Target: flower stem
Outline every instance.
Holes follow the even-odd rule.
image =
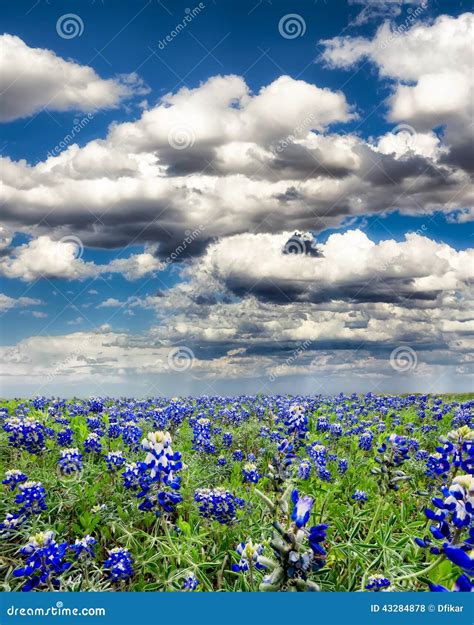
[[[400,581],[415,578],[425,574],[429,572],[438,566],[445,558],[444,554],[441,554],[436,560],[426,567],[420,571],[398,577],[393,580],[392,579],[392,583],[396,583]]]
[[[375,512],[367,535],[365,539],[365,543],[369,543],[374,531],[376,522],[377,522],[382,506],[384,502],[382,495],[379,500],[378,505]]]

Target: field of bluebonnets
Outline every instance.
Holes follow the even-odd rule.
[[[0,409],[3,494],[1,501],[1,574],[3,590],[266,591],[336,591],[471,590],[474,572],[474,431],[472,427],[473,395],[341,396],[300,396],[210,397],[139,400],[94,398],[85,401],[36,398],[31,401],[4,401]]]

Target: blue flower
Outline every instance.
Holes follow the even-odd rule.
[[[298,467],[298,477],[303,480],[308,480],[310,476],[312,468],[312,466],[310,462],[306,460],[302,460],[304,461],[301,461]]]
[[[129,578],[133,575],[133,561],[129,552],[126,548],[118,547],[108,551],[109,558],[104,563],[104,568],[109,570],[109,577],[113,582],[117,582],[125,580]]]
[[[92,432],[88,436],[84,442],[84,451],[87,453],[100,453],[102,449],[102,445],[101,443],[99,434],[96,432]]]
[[[69,475],[72,473],[81,471],[83,467],[82,462],[82,456],[77,448],[72,448],[66,449],[60,451],[60,457],[58,461],[58,465],[62,473]]]
[[[474,548],[467,551],[468,545],[464,545],[460,547],[450,546],[445,546],[443,551],[449,560],[469,574],[474,576]],[[467,548],[465,549],[461,548],[464,546]]]
[[[59,575],[70,567],[71,563],[63,561],[68,546],[67,541],[59,545],[54,539],[54,532],[49,531],[31,536],[27,545],[19,550],[22,554],[28,556],[26,562],[26,566],[13,571],[14,577],[27,577],[28,579],[22,587],[22,591],[29,591],[45,583],[49,580],[54,588],[59,588],[60,584]]]
[[[346,473],[348,469],[348,463],[346,459],[340,459],[338,463],[338,473],[342,475]]]
[[[244,482],[249,482],[258,483],[261,477],[262,477],[258,470],[256,465],[251,463],[246,463],[242,469],[243,476],[244,478]]]
[[[366,492],[358,489],[352,494],[351,498],[357,501],[364,503],[368,500],[368,497]]]
[[[232,564],[232,570],[235,572],[245,572],[249,570],[249,562],[258,569],[262,569],[266,568],[257,560],[263,551],[263,546],[260,544],[255,544],[250,540],[246,543],[242,542],[237,546],[236,550],[240,557],[240,560],[238,564]]]
[[[240,450],[235,450],[233,453],[233,459],[236,461],[242,461],[243,459],[243,452]]]
[[[5,479],[1,482],[5,485],[8,486],[11,491],[14,491],[20,483],[27,481],[27,477],[22,471],[14,469],[15,470],[10,470],[5,472]]]
[[[185,577],[183,581],[182,588],[185,591],[193,591],[196,589],[200,582],[199,582],[194,574],[190,573]]]
[[[94,558],[95,554],[94,552],[95,546],[98,542],[91,536],[87,534],[84,538],[75,540],[75,543],[70,545],[70,549],[74,552],[74,556],[76,560],[83,560],[87,558]]]
[[[432,592],[474,592],[474,584],[467,576],[463,574],[456,580],[451,591],[447,588],[441,585],[429,583],[429,587]]]
[[[326,555],[326,551],[320,544],[326,540],[326,531],[329,525],[325,524],[318,524],[320,525],[312,526],[309,530],[309,534],[308,538],[310,546],[313,551],[315,557],[320,560],[321,566],[324,562],[324,559]]]
[[[313,498],[307,496],[299,497],[297,489],[293,489],[291,498],[294,506],[291,518],[295,523],[298,528],[304,527],[307,523],[309,519],[314,502]]]
[[[208,489],[202,489],[195,490],[194,500],[200,504],[199,509],[200,514],[206,518],[213,519],[223,525],[230,524],[236,520],[236,515],[238,508],[242,508],[245,504],[244,500],[236,496],[222,488]]]
[[[107,463],[107,467],[109,471],[116,471],[124,465],[126,461],[122,451],[118,450],[119,451],[113,451],[108,453],[105,457],[106,463]]]
[[[15,498],[15,503],[20,506],[17,512],[20,515],[38,514],[42,511],[48,509],[45,502],[46,496],[46,492],[41,482],[28,481],[19,485],[19,491]]]
[[[368,584],[364,587],[368,590],[375,591],[373,592],[385,591],[391,584],[390,580],[385,577],[381,575],[374,575],[369,577]]]
[[[372,432],[368,431],[366,431],[360,436],[358,445],[359,449],[363,450],[368,451],[370,450],[372,446],[373,436]]]

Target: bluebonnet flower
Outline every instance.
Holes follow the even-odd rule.
[[[118,438],[121,434],[121,429],[117,422],[115,422],[110,424],[107,430],[107,434],[109,438],[114,439]]]
[[[203,517],[215,520],[224,525],[233,523],[236,519],[237,510],[245,505],[245,501],[222,488],[210,489],[203,488],[195,490],[194,499],[199,505],[199,512]]]
[[[217,462],[219,466],[226,466],[227,462],[226,458],[224,456],[220,456],[217,458]]]
[[[182,588],[185,591],[193,591],[196,589],[200,582],[199,582],[196,577],[192,572],[185,577],[183,581]]]
[[[74,553],[75,560],[83,560],[89,558],[94,558],[95,554],[94,552],[97,541],[91,535],[87,535],[80,539],[76,539],[74,543],[69,546]]]
[[[108,551],[109,558],[104,563],[104,568],[109,569],[109,576],[112,581],[117,582],[125,580],[129,578],[133,575],[133,560],[127,548],[118,547]]]
[[[367,493],[364,491],[358,489],[352,494],[351,498],[362,503],[365,503],[368,499]]]
[[[390,580],[382,575],[373,575],[368,578],[368,582],[365,588],[374,592],[385,591],[391,584]]]
[[[298,467],[298,477],[303,480],[308,480],[310,476],[312,468],[312,466],[310,462],[306,460],[302,460],[304,461],[301,461]]]
[[[95,397],[91,397],[87,402],[89,411],[98,414],[102,413],[104,408],[105,402],[102,398]]]
[[[314,502],[313,498],[307,496],[299,497],[298,490],[294,489],[292,492],[291,498],[294,506],[291,518],[295,523],[298,528],[304,527],[307,523],[309,519]]]
[[[309,530],[308,540],[311,548],[313,551],[315,559],[319,560],[319,562],[322,566],[324,562],[324,558],[326,557],[326,551],[320,544],[326,540],[326,531],[328,528],[328,524],[319,524],[315,526],[312,526]]]
[[[200,418],[194,423],[193,430],[193,448],[197,451],[206,451],[210,443],[211,437],[211,423],[210,419],[204,418]]]
[[[330,434],[334,437],[338,437],[342,436],[342,428],[341,424],[337,423],[332,423],[329,428]]]
[[[47,399],[42,396],[38,396],[34,398],[32,402],[35,409],[43,411],[47,403]]]
[[[0,523],[0,538],[8,538],[12,532],[21,526],[26,520],[27,516],[16,513],[7,513],[3,522]]]
[[[57,435],[57,439],[58,443],[61,447],[65,447],[66,446],[71,445],[73,438],[73,430],[69,427],[67,427],[63,430],[58,432]]]
[[[231,446],[233,441],[233,437],[231,433],[229,432],[225,432],[223,435],[223,444],[225,447],[229,447]]]
[[[179,452],[173,452],[171,445],[171,437],[169,432],[158,431],[150,434],[142,440],[142,448],[148,452],[145,461],[146,469],[145,474],[147,478],[139,480],[143,490],[137,497],[144,497],[144,501],[138,507],[143,510],[155,510],[155,515],[160,515],[162,511],[169,513],[174,512],[175,506],[182,501],[181,495],[176,492],[180,489],[180,478],[178,474],[182,467],[181,456]]]
[[[127,463],[125,469],[121,474],[125,488],[135,491],[139,490],[141,492],[145,491],[149,486],[151,479],[147,473],[147,465],[143,462],[136,462],[132,463]]]
[[[125,463],[127,459],[123,456],[123,452],[120,450],[116,451],[113,451],[106,454],[105,458],[107,465],[108,471],[116,471],[122,467]]]
[[[26,566],[13,571],[14,577],[26,577],[28,578],[21,590],[26,592],[50,581],[54,588],[59,588],[60,584],[59,576],[72,565],[71,563],[63,561],[68,546],[67,542],[59,544],[54,540],[54,532],[48,531],[31,536],[27,545],[21,548],[20,552],[27,557]]]
[[[132,421],[127,421],[129,422],[124,423],[122,429],[122,439],[124,443],[130,447],[130,449],[135,451],[139,449],[139,442],[142,435],[142,431],[140,427],[138,427],[136,423]]]
[[[321,466],[325,466],[327,461],[327,448],[319,443],[315,442],[308,446],[307,449],[308,456],[312,459],[315,465]]]
[[[340,459],[338,463],[338,473],[342,475],[346,473],[348,469],[348,461],[345,459]]]
[[[317,470],[318,478],[324,481],[330,482],[331,480],[331,474],[329,470],[324,466],[317,466]]]
[[[253,544],[252,539],[247,542],[242,542],[237,546],[236,551],[240,557],[240,560],[238,564],[232,564],[232,570],[235,572],[245,572],[249,570],[249,562],[258,569],[264,569],[265,567],[258,561],[259,557],[263,552],[263,546],[260,544]]]
[[[453,586],[452,590],[450,590],[444,586],[437,584],[430,583],[429,585],[430,591],[435,592],[474,592],[474,583],[467,576],[463,574],[456,580]]]
[[[318,431],[320,431],[324,432],[328,430],[329,430],[329,423],[326,417],[319,417],[317,420],[317,424],[316,426]]]
[[[455,564],[470,574],[474,574],[474,558],[471,554],[474,550],[474,477],[468,474],[454,478],[449,488],[443,486],[441,490],[446,499],[434,497],[432,503],[439,511],[434,511],[429,508],[424,509],[426,515],[433,523],[429,526],[433,539],[443,541],[441,546],[434,545],[430,537],[416,538],[415,542],[422,548],[430,548],[431,553],[444,555]],[[463,531],[467,531],[468,535],[463,537]]]
[[[372,446],[373,436],[372,432],[368,431],[364,431],[366,432],[363,432],[359,439],[358,447],[363,450],[368,451],[370,450]]]
[[[87,453],[100,453],[102,449],[102,445],[100,440],[100,436],[95,432],[91,433],[88,437],[84,440],[84,451]]]
[[[244,482],[249,482],[258,483],[258,482],[262,476],[258,471],[257,466],[252,463],[246,463],[242,469],[243,476],[244,478]]]
[[[1,482],[5,485],[8,486],[11,491],[14,491],[20,483],[27,481],[27,476],[20,470],[15,469],[11,470],[5,472],[5,479]]]
[[[5,422],[3,429],[10,435],[8,439],[11,446],[22,449],[33,455],[38,454],[44,450],[45,446],[45,439],[46,433],[45,428],[42,423],[31,418],[22,419],[17,417],[13,417]]]
[[[102,421],[100,417],[94,416],[92,417],[87,417],[86,420],[87,425],[89,429],[96,432],[102,429]]]
[[[233,453],[233,459],[236,461],[242,461],[243,459],[243,452],[240,450],[235,450]]]
[[[42,511],[48,509],[45,501],[46,497],[46,492],[41,482],[28,481],[19,485],[19,491],[16,495],[15,499],[15,503],[20,506],[19,510],[17,511],[19,515],[26,514],[38,514]]]
[[[308,430],[308,417],[303,406],[295,405],[290,407],[285,423],[287,427],[287,434],[296,434],[301,437],[305,435]]]
[[[247,461],[253,463],[255,463],[257,459],[255,454],[251,452],[247,454]]]
[[[72,473],[81,471],[83,467],[82,462],[82,455],[77,448],[71,448],[65,449],[60,451],[60,457],[58,461],[58,465],[62,473],[68,475]]]

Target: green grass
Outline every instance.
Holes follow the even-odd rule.
[[[200,582],[200,591],[249,591],[247,576],[231,572],[231,564],[237,562],[236,545],[247,538],[264,544],[266,554],[271,555],[268,543],[272,532],[269,512],[254,490],[256,486],[242,483],[241,464],[233,462],[227,451],[228,466],[219,468],[214,457],[192,451],[192,431],[185,422],[173,435],[173,449],[181,452],[185,466],[182,472],[182,502],[178,507],[177,525],[182,531],[178,534],[170,524],[138,509],[137,498],[123,487],[120,477],[109,474],[102,456],[84,453],[84,470],[79,477],[64,478],[56,469],[60,448],[49,438],[45,453],[37,456],[9,447],[6,433],[0,430],[0,470],[21,469],[29,479],[42,482],[47,492],[47,511],[29,519],[14,536],[1,542],[0,566],[3,591],[19,590],[23,581],[13,577],[11,572],[23,562],[17,551],[32,534],[49,529],[55,530],[58,541],[72,541],[89,533],[98,540],[96,560],[84,570],[76,564],[64,575],[62,590],[96,590],[169,591],[179,590],[184,576],[193,571]],[[421,571],[437,558],[414,545],[413,538],[426,535],[428,524],[423,511],[437,493],[428,491],[432,482],[424,473],[424,463],[409,459],[404,469],[413,479],[402,484],[400,490],[381,497],[376,476],[371,474],[375,453],[358,450],[358,435],[327,443],[329,451],[349,460],[349,471],[342,477],[332,470],[333,480],[328,484],[313,476],[307,481],[292,480],[301,493],[315,497],[311,523],[329,523],[326,566],[312,577],[324,591],[359,591],[369,575],[380,573],[391,579]],[[200,518],[193,496],[195,488],[223,486],[251,504],[241,512],[237,523],[230,527]],[[259,421],[253,414],[241,427],[222,426],[234,434],[233,448],[257,454],[260,469],[264,470],[275,448],[257,436],[261,425],[270,425],[270,415]],[[109,549],[117,546],[127,547],[133,556],[135,575],[128,583],[112,587],[101,567]],[[396,584],[393,590],[426,590],[427,579],[450,586],[461,571],[444,561],[426,576],[422,574]],[[450,431],[451,414],[438,423],[439,431],[422,435],[417,428],[413,435],[427,451],[434,452],[439,435]],[[73,417],[71,423],[74,433],[73,447],[81,448],[88,431],[83,417]],[[105,438],[103,451],[123,449],[128,461],[143,459],[144,452],[131,453],[121,441]],[[406,435],[405,425],[410,422],[421,425],[414,408],[400,411],[401,423],[394,431]],[[12,509],[13,496],[6,489],[0,505],[1,518]],[[356,503],[350,498],[356,488],[366,491],[370,499],[364,506]],[[311,416],[309,440],[321,440],[323,436],[315,431],[316,412]],[[386,433],[375,435],[374,448],[392,431],[388,425]],[[465,401],[473,396],[443,397],[444,401]],[[264,477],[257,486],[264,492],[268,491],[268,480]],[[150,422],[143,420],[139,423],[145,433],[152,430]],[[49,421],[43,412],[31,410],[38,420]],[[105,511],[93,512],[94,506],[106,505]],[[13,413],[15,402],[3,402]],[[267,449],[263,456],[257,451],[263,446]],[[55,430],[63,428],[54,423]]]

